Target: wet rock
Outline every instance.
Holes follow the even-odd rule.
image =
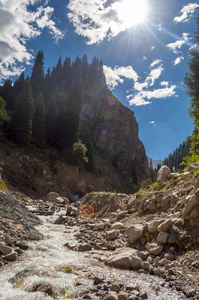
[[[120,288],[119,284],[115,283],[114,283],[110,286],[110,290],[116,292],[117,294],[120,290]]]
[[[6,255],[12,252],[13,251],[12,248],[6,245],[2,244],[0,244],[0,252],[4,255]]]
[[[163,245],[155,243],[148,243],[146,246],[146,248],[150,254],[157,256],[158,255],[162,252],[163,248]]]
[[[25,241],[17,241],[16,243],[15,241],[15,246],[16,246],[22,249],[23,250],[27,250],[28,248],[28,246]]]
[[[140,258],[140,254],[138,250],[133,249],[131,248],[126,247],[115,250],[106,260],[105,263],[113,267],[125,269],[130,269],[133,267],[133,263],[137,266],[139,262],[139,260],[141,265],[141,260],[135,259],[133,261],[133,258]]]
[[[10,252],[10,253],[5,255],[5,259],[9,261],[16,261],[18,257],[18,253],[14,251]]]
[[[86,243],[82,243],[84,244],[80,244],[78,247],[78,251],[81,252],[90,251],[92,249],[91,245],[90,245]]]
[[[10,236],[6,234],[5,236],[5,240],[6,244],[9,244],[7,245],[12,246],[14,241],[13,240]]]
[[[168,166],[164,165],[163,165],[158,172],[157,179],[158,182],[164,181],[167,177],[168,178],[171,173],[171,171]]]
[[[148,299],[148,294],[145,292],[144,292],[140,294],[140,298],[143,299]]]
[[[144,228],[142,224],[134,224],[136,225],[132,225],[128,227],[127,228],[127,234],[129,238],[131,244],[135,243],[133,242],[139,239],[143,236],[143,230]]]
[[[106,240],[110,241],[108,240],[114,240],[118,237],[119,233],[119,231],[117,230],[109,230],[111,231],[107,231],[106,234]]]
[[[50,283],[43,283],[36,287],[36,291],[42,292],[52,297],[55,297],[55,293],[54,288]]]

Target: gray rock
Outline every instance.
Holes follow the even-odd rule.
[[[188,169],[189,172],[195,169],[198,169],[199,167],[199,163],[195,163],[191,165],[190,165]]]
[[[157,228],[158,230],[158,232],[166,232],[171,226],[173,222],[171,221],[173,220],[168,219],[170,220],[167,220],[159,225]]]
[[[124,224],[120,222],[117,222],[111,225],[111,229],[124,229]]]
[[[151,200],[147,200],[145,203],[145,208],[148,210],[154,211],[156,208],[156,207],[155,203]]]
[[[110,266],[123,269],[131,269],[133,266],[133,262],[136,263],[135,265],[137,266],[138,262],[138,260],[135,260],[133,261],[133,258],[140,258],[140,254],[139,251],[128,247],[124,247],[116,250],[107,258],[105,262]]]
[[[11,252],[5,255],[6,260],[11,261],[16,261],[18,257],[18,253],[14,251]]]
[[[194,185],[194,190],[196,191],[199,187],[199,177],[198,177],[195,182]]]
[[[150,178],[148,178],[148,179],[142,182],[141,183],[141,188],[143,188],[147,187],[147,186],[152,184],[152,182]]]
[[[64,201],[60,196],[59,194],[54,192],[51,192],[47,194],[44,200],[45,202],[48,201],[52,203],[56,203],[60,204],[64,202]]]
[[[157,242],[162,244],[166,244],[168,239],[169,234],[165,232],[160,232],[157,237]]]
[[[117,294],[120,290],[120,287],[117,283],[113,283],[110,287],[110,290],[116,292]]]
[[[158,172],[157,179],[158,182],[164,181],[167,177],[168,178],[171,172],[171,171],[168,166],[164,165],[163,165]]]
[[[0,252],[4,255],[6,255],[12,252],[13,251],[12,248],[6,245],[2,244],[0,244]]]
[[[148,243],[146,246],[146,248],[150,254],[157,256],[158,255],[162,252],[163,248],[163,245],[155,243]]]
[[[116,217],[117,220],[119,220],[125,217],[128,213],[128,211],[123,211],[119,213],[118,214]]]
[[[198,205],[199,205],[199,189],[197,189],[195,193],[186,205],[183,212],[183,218],[185,218],[185,216],[189,214],[193,209],[194,208]]]
[[[106,234],[106,240],[114,240],[118,237],[119,233],[119,231],[117,230],[109,230],[111,231],[107,231]]]
[[[110,291],[109,291],[107,295],[106,300],[118,300],[118,296],[116,292]]]
[[[131,244],[135,243],[133,242],[139,239],[143,236],[143,230],[144,228],[142,224],[134,224],[136,225],[132,225],[127,228],[127,234],[129,238]]]
[[[158,231],[157,228],[162,222],[162,220],[153,220],[155,221],[150,221],[152,222],[147,223],[148,231],[150,233],[154,233]]]
[[[82,243],[84,244],[80,244],[78,247],[78,251],[82,252],[89,251],[92,249],[91,245],[90,245],[86,243]]]

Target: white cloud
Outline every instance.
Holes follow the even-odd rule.
[[[182,15],[178,17],[178,16],[174,18],[174,22],[178,23],[181,22],[188,22],[189,20],[193,15],[193,14],[198,7],[199,9],[199,4],[195,3],[189,3],[189,4],[183,7],[180,12],[181,14]]]
[[[145,88],[146,88],[150,86],[153,86],[155,82],[155,80],[159,78],[161,74],[164,69],[162,65],[155,69],[152,69],[150,73],[146,78],[146,79],[144,83],[140,83],[136,82],[134,86],[134,89],[138,91],[142,91],[144,87]]]
[[[146,100],[149,100],[153,98],[156,99],[160,99],[170,97],[175,95],[175,91],[176,85],[170,85],[172,86],[168,87],[156,89],[152,91],[147,90],[145,91],[141,91],[138,93],[134,95],[135,94],[128,95],[127,98],[129,102],[130,105],[133,105],[138,106],[150,104],[151,102]]]
[[[155,121],[150,121],[149,124],[155,124]]]
[[[154,67],[155,65],[160,63],[162,61],[158,59],[154,60],[151,64],[150,67]]]
[[[56,40],[63,37],[63,33],[56,27],[55,23],[51,19],[53,12],[53,8],[49,6],[46,7],[42,6],[37,7],[34,11],[30,11],[29,9],[32,4],[36,5],[42,1],[38,0],[15,0],[5,1],[5,0],[0,2],[0,80],[11,76],[18,75],[24,70],[23,65],[24,63],[28,64],[32,58],[32,54],[27,51],[26,45],[26,41],[40,35],[42,31],[45,27],[49,29],[50,32]]]
[[[67,16],[74,26],[77,34],[82,36],[88,39],[87,43],[89,45],[101,42],[105,37],[111,38],[117,36],[119,33],[124,31],[132,26],[133,14],[130,21],[129,15],[125,17],[124,12],[126,15],[126,7],[130,2],[129,0],[125,1],[116,0],[112,1],[102,0],[70,0],[67,7],[70,11]]]
[[[160,84],[160,86],[164,86],[168,87],[169,86],[169,82],[167,81],[161,81]]]
[[[174,51],[172,52],[176,54],[180,52],[176,49],[180,49],[181,48],[184,43],[185,45],[185,40],[177,40],[176,42],[167,44],[166,46],[169,50]]]
[[[184,57],[182,56],[178,57],[177,57],[174,62],[174,65],[180,64],[183,59],[184,61]]]
[[[142,61],[144,61],[148,59],[146,58],[148,57],[144,56],[142,57]]]
[[[133,79],[135,83],[138,79],[138,76],[136,72],[133,70],[132,66],[122,67],[115,66],[114,70],[110,67],[104,65],[104,72],[106,77],[107,85],[110,87],[108,88],[114,89],[119,83],[123,83],[124,82],[124,78],[131,79]]]
[[[186,41],[188,41],[192,38],[189,37],[189,33],[182,33],[182,38]]]
[[[133,87],[126,92],[128,93],[133,90],[135,92],[125,96],[130,105],[140,106],[143,105],[147,105],[151,103],[149,100],[153,98],[156,99],[166,98],[175,95],[175,90],[176,86],[171,84],[166,81],[161,81],[158,88],[151,90],[153,87],[157,79],[159,79],[164,69],[162,65],[161,65],[149,71],[151,72],[146,76],[145,82],[139,82],[139,77],[135,70],[131,66],[125,67],[119,67],[117,66],[113,69],[107,66],[104,66],[104,71],[106,78],[107,83],[110,88],[113,89],[120,84],[124,83],[124,79],[133,79]]]

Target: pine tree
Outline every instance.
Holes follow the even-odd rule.
[[[39,51],[36,57],[32,71],[32,75],[31,76],[30,81],[32,88],[33,95],[34,99],[36,99],[41,91],[42,92],[43,92],[44,74],[44,58],[43,51]]]
[[[189,62],[189,71],[185,76],[185,84],[187,85],[188,91],[187,93],[190,97],[190,102],[189,113],[192,118],[193,118],[194,124],[194,131],[191,142],[191,150],[192,154],[195,154],[199,156],[199,70],[199,19],[199,15],[198,13],[197,20],[197,29],[195,37],[196,41],[196,45],[190,49],[191,60]]]
[[[34,112],[34,103],[32,95],[32,91],[30,83],[27,79],[22,90],[17,99],[15,110],[9,125],[9,135],[12,139],[15,142],[21,146],[29,146],[32,134],[32,120]]]
[[[49,103],[46,114],[46,133],[47,143],[52,146],[55,146],[56,137],[56,133],[57,115],[57,106],[56,101],[55,94],[52,94],[52,96]]]
[[[44,147],[45,143],[46,143],[45,130],[45,119],[46,115],[45,112],[43,96],[42,92],[40,92],[35,102],[35,110],[33,119],[32,136],[32,141],[36,146],[40,147]]]

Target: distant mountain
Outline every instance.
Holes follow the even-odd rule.
[[[163,164],[163,160],[155,160],[148,157],[147,156],[149,164],[150,164],[151,159],[152,161],[152,165],[154,169],[157,168],[157,165],[160,164],[162,165]]]

